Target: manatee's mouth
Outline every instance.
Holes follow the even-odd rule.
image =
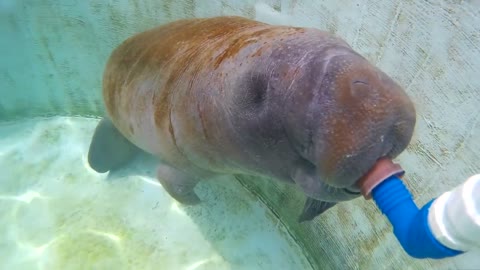
[[[391,160],[393,155],[394,156],[395,156],[397,150],[395,146],[392,146],[390,150],[386,153],[380,157],[370,166],[367,169],[354,183],[354,184],[348,187],[343,188],[343,191],[348,194],[354,195],[358,195],[362,194],[362,190],[359,184],[363,179],[369,175],[374,168],[383,160]]]
[[[371,199],[371,193],[374,188],[386,179],[393,176],[401,177],[404,173],[404,171],[400,165],[393,162],[391,158],[383,157],[377,161],[371,169],[359,179],[356,184],[360,190],[362,195],[367,199]]]

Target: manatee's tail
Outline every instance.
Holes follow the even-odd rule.
[[[103,118],[96,127],[90,146],[88,154],[88,161],[91,168],[100,173],[105,173],[105,172],[117,169],[126,164],[133,159],[136,154],[141,150],[134,145],[118,131],[111,121],[107,118]]]
[[[310,221],[330,208],[336,205],[336,203],[334,202],[328,202],[317,200],[307,197],[304,207],[304,208],[301,214],[298,219],[298,223],[299,221],[301,223],[306,221]]]

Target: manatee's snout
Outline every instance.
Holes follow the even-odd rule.
[[[414,105],[403,89],[387,75],[372,65],[365,59],[357,55],[346,55],[333,58],[326,68],[327,71],[322,83],[325,98],[328,102],[328,108],[323,111],[322,124],[318,129],[315,144],[315,156],[318,173],[323,181],[332,186],[340,188],[353,187],[358,180],[374,165],[377,160],[383,157],[396,158],[408,145],[412,137],[416,120],[416,115]]]

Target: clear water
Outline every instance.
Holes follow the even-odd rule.
[[[98,119],[55,117],[50,119],[31,120],[0,125],[0,167],[3,180],[0,189],[0,269],[242,269],[311,269],[302,251],[277,217],[272,214],[266,206],[241,185],[232,179],[224,179],[214,183],[205,182],[199,185],[197,190],[203,202],[200,207],[184,207],[174,202],[158,183],[155,177],[155,159],[143,155],[125,169],[112,174],[99,174],[90,169],[86,161],[87,150]]]

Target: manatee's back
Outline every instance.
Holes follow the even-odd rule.
[[[236,159],[232,164],[240,164],[250,161],[251,157],[233,157],[241,152],[237,148],[242,147],[240,140],[236,136],[245,132],[236,132],[231,136],[224,132],[233,119],[226,119],[227,115],[235,115],[239,112],[230,112],[243,94],[237,82],[244,77],[251,77],[252,68],[269,74],[268,68],[279,64],[268,56],[274,51],[273,47],[288,47],[287,40],[305,39],[316,44],[325,42],[328,35],[320,31],[284,26],[274,26],[239,17],[215,17],[217,18],[181,20],[161,26],[134,36],[124,42],[111,55],[104,74],[103,95],[108,114],[119,131],[133,143],[147,152],[165,157],[179,151],[178,147],[192,159],[202,161],[201,157],[210,155],[209,167],[225,167],[225,155]]]
[[[207,64],[213,55],[207,53],[215,50],[201,50],[205,45],[211,46],[216,43],[211,41],[230,35],[240,28],[262,24],[257,22],[237,17],[233,17],[228,20],[228,28],[226,24],[226,18],[181,20],[161,26],[133,36],[125,41],[113,51],[108,61],[103,78],[103,96],[108,114],[121,133],[137,145],[147,151],[152,152],[159,152],[158,147],[154,141],[162,130],[168,130],[168,117],[173,93],[180,88],[174,86],[184,74],[187,68],[192,66],[192,62]]]
[[[337,40],[320,31],[284,26],[274,26],[239,17],[215,17],[217,18],[183,20],[174,22],[136,35],[127,40],[112,53],[104,75],[103,95],[108,113],[114,124],[124,136],[136,145],[146,151],[166,158],[178,154],[179,148],[201,167],[237,167],[241,164],[252,162],[252,157],[244,155],[242,142],[248,139],[235,137],[246,132],[227,131],[227,127],[232,124],[232,116],[228,119],[227,115],[238,115],[242,112],[230,111],[238,107],[239,99],[244,96],[243,89],[238,83],[253,76],[252,69],[269,74],[272,67],[283,65],[269,55],[276,49],[294,44],[302,47],[301,42],[291,42],[300,38],[313,44],[322,44],[329,40],[336,44]],[[299,52],[297,56],[283,55],[289,59],[283,66],[302,60],[304,52]],[[254,131],[250,137],[263,136]],[[232,166],[227,165],[226,156],[230,158]],[[259,138],[252,138],[247,140],[262,142]],[[257,167],[259,162],[254,162],[249,167]],[[210,156],[208,163],[203,157]],[[275,151],[265,151],[274,155]]]

